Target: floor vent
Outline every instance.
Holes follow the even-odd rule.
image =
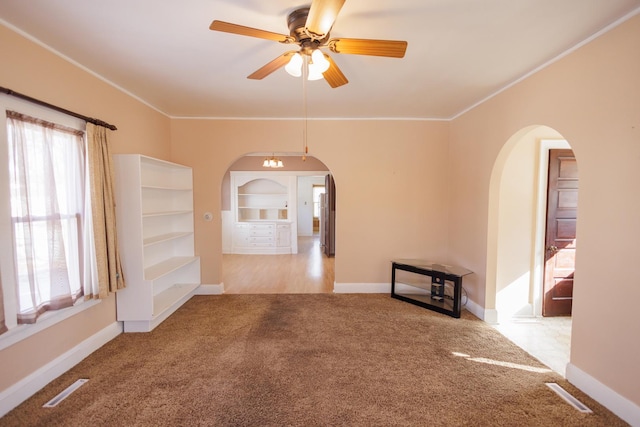
[[[64,390],[44,405],[42,406],[48,408],[57,406],[58,404],[81,386],[87,382],[88,382],[88,379],[79,379]]]
[[[582,413],[592,413],[592,411],[585,405],[556,383],[544,383],[555,392],[563,399],[577,410]]]

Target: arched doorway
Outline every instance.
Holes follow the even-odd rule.
[[[280,168],[262,168],[263,160],[276,155],[271,153],[251,153],[237,159],[228,169],[221,185],[222,253],[222,279],[225,293],[333,293],[334,275],[334,256],[327,256],[319,228],[313,228],[319,208],[313,196],[319,194],[317,187],[324,184],[330,170],[322,161],[308,155],[304,162],[299,155],[277,154],[284,165]],[[244,186],[261,181],[285,183],[287,196],[277,196],[280,207],[277,217],[268,216],[269,209],[259,209],[265,212],[265,217],[257,216],[254,208],[246,216],[240,205],[251,199],[256,200],[260,208],[268,208],[269,200],[273,201],[273,194],[269,195],[270,199],[264,200],[263,195],[249,194],[256,191],[238,191],[239,179]],[[238,227],[251,228],[253,234],[247,235],[251,241],[246,248],[238,242]],[[270,231],[257,231],[252,228],[263,228],[273,226],[275,235],[274,242],[275,248],[269,249]],[[292,240],[290,249],[281,244],[281,228],[288,231],[284,238]]]
[[[498,329],[510,338],[562,374],[569,357],[570,339],[570,319],[550,320],[542,319],[543,289],[545,258],[545,238],[547,211],[547,189],[549,154],[553,150],[571,148],[558,131],[545,126],[532,126],[523,129],[512,136],[503,147],[497,159],[491,176],[489,210],[489,228],[487,254],[487,320],[498,325]],[[533,338],[533,333],[539,333],[538,338]]]

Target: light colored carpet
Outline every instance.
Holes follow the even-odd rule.
[[[0,420],[0,425],[81,426],[450,426],[619,426],[626,424],[480,320],[465,312],[459,320],[392,299],[387,295],[314,295],[231,295],[194,297],[150,334],[124,334],[117,337]],[[595,412],[584,415],[559,398],[544,382],[557,382]],[[53,409],[41,406],[80,377],[90,381]]]

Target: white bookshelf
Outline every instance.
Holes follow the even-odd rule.
[[[194,253],[194,227],[192,171],[189,167],[137,154],[114,155],[116,206],[119,245],[127,287],[117,292],[117,321],[124,321],[124,332],[144,332],[152,330],[191,297],[200,283],[200,260]]]

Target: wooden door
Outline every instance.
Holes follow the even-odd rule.
[[[325,179],[325,195],[326,195],[324,207],[325,218],[324,229],[325,234],[324,239],[325,244],[324,249],[325,255],[331,257],[335,255],[335,208],[336,210],[335,184],[332,175],[328,174]]]
[[[550,150],[548,181],[547,218],[545,246],[545,268],[543,289],[544,293],[542,308],[542,316],[571,316],[574,275],[578,197],[578,172],[576,160],[571,150]]]

